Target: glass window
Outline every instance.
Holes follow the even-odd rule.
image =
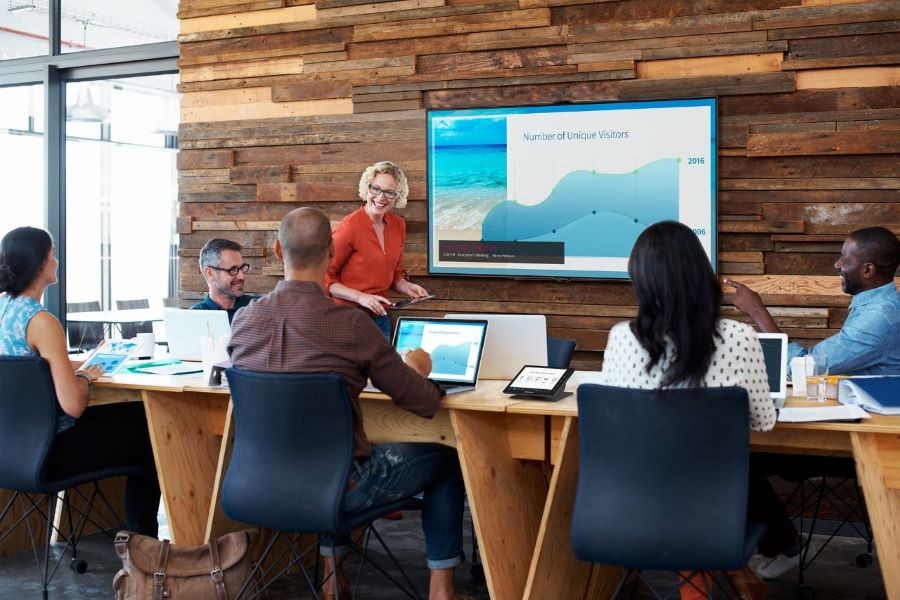
[[[137,3],[114,0],[62,0],[61,15],[62,53],[73,52],[89,49],[109,48],[161,42],[175,40],[178,31],[177,10],[177,0],[156,0]]]
[[[15,227],[27,225],[45,227],[44,186],[40,183],[44,180],[43,163],[43,85],[32,85],[4,88],[0,88],[0,173],[0,205],[4,206],[3,217],[0,221],[0,237]],[[15,211],[9,208],[15,206]]]
[[[45,55],[49,54],[49,29],[48,2],[35,0],[0,0],[0,60]]]
[[[175,91],[176,75],[159,76],[75,83],[67,85],[67,283],[68,302],[100,301],[104,309],[115,308],[115,300],[148,299],[151,306],[158,306],[163,298],[174,294],[169,288],[170,277],[172,245],[176,242],[175,223],[177,194],[176,153],[173,132],[164,128],[166,123],[177,123],[178,99]],[[82,104],[82,111],[72,111],[72,101],[84,100],[84,90],[91,90],[91,105]]]

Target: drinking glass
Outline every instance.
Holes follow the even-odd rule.
[[[807,355],[807,379],[806,377],[807,388],[806,395],[808,400],[816,400],[823,403],[826,399],[828,367],[828,359],[827,355],[821,354]]]

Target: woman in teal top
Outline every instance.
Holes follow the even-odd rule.
[[[89,470],[138,465],[145,475],[128,477],[125,494],[126,526],[130,530],[156,537],[158,527],[156,518],[160,493],[143,407],[139,404],[125,403],[88,407],[89,385],[103,373],[98,367],[82,369],[69,360],[65,334],[59,320],[43,308],[40,301],[47,287],[57,282],[57,261],[51,236],[44,229],[21,227],[8,232],[0,242],[0,355],[39,356],[48,362],[60,410],[58,428],[48,459],[48,470],[56,476],[67,476]]]

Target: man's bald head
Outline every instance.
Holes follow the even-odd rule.
[[[299,208],[291,211],[282,219],[279,229],[278,238],[285,259],[293,269],[303,269],[315,267],[331,254],[331,229],[329,220],[318,210],[311,208]]]

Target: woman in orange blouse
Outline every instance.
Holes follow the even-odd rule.
[[[406,235],[405,219],[391,213],[393,208],[403,209],[406,205],[409,188],[406,176],[397,165],[388,160],[369,166],[362,175],[359,185],[359,195],[365,205],[344,218],[333,231],[334,254],[327,274],[326,287],[338,303],[358,305],[369,312],[386,337],[390,339],[391,327],[386,308],[392,303],[387,296],[390,289],[413,298],[428,295],[424,288],[409,281],[403,266],[403,252]]]

